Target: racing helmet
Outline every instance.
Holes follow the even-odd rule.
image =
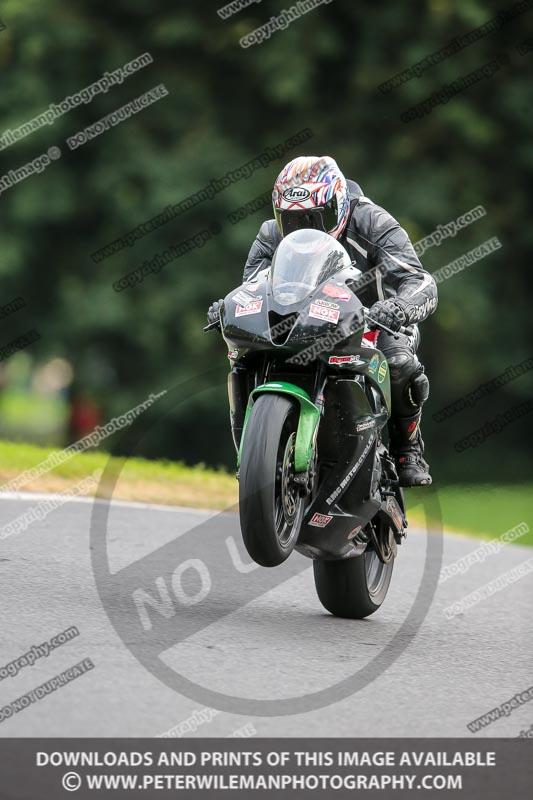
[[[282,236],[304,228],[309,228],[323,231],[338,239],[342,233],[348,221],[350,205],[346,180],[333,158],[329,157],[302,156],[294,159],[286,165],[279,175],[275,183],[272,197],[275,217]]]

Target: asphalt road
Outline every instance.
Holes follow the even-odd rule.
[[[533,702],[526,703],[474,735],[465,725],[531,685],[531,626],[532,574],[527,575],[449,620],[444,613],[452,604],[533,556],[531,549],[512,544],[441,584],[415,602],[430,605],[423,623],[406,623],[424,573],[426,550],[439,551],[436,534],[413,530],[400,550],[389,594],[382,608],[371,618],[358,622],[336,619],[323,611],[314,590],[311,562],[296,554],[278,570],[252,569],[242,551],[237,516],[117,503],[110,509],[106,538],[103,533],[104,504],[94,518],[92,501],[75,500],[57,509],[25,531],[0,540],[0,599],[2,612],[0,669],[30,649],[75,625],[80,635],[0,682],[0,709],[78,662],[90,657],[95,668],[0,722],[0,736],[157,736],[176,726],[190,727],[189,735],[228,736],[244,726],[262,736],[479,736],[516,736],[533,724]],[[365,687],[316,709],[292,714],[293,698],[325,690],[354,675],[365,675]],[[212,691],[254,702],[279,699],[280,714],[235,711],[230,699],[217,715],[205,711],[204,695]],[[40,496],[4,496],[0,505],[0,528],[40,502]],[[467,537],[444,534],[444,566],[472,552],[481,542]],[[191,697],[178,693],[149,670],[154,662],[163,676],[180,675],[187,679]],[[90,543],[91,522],[98,532]],[[110,575],[103,565],[109,557]],[[522,520],[509,520],[509,528]],[[90,559],[95,556],[96,576]]]

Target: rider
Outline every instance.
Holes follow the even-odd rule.
[[[389,364],[391,384],[392,411],[389,425],[391,452],[395,457],[400,483],[404,487],[428,485],[432,482],[428,465],[423,457],[424,447],[420,429],[422,406],[429,396],[429,382],[416,353],[420,339],[417,323],[423,321],[435,310],[437,303],[437,289],[433,277],[424,270],[405,231],[389,213],[365,196],[357,183],[346,179],[331,157],[302,156],[294,159],[285,166],[275,182],[273,193],[274,218],[262,224],[246,261],[243,280],[249,280],[254,274],[270,266],[274,252],[284,235],[302,228],[315,228],[329,233],[345,247],[355,265],[364,273],[370,272],[357,295],[366,306],[370,306],[369,315],[375,322],[374,328],[383,325],[396,332],[405,326],[406,332],[396,333],[397,339],[381,329],[373,343],[385,354]],[[211,323],[218,318],[220,302],[213,303],[208,312],[208,319]],[[300,192],[286,192],[299,187]]]

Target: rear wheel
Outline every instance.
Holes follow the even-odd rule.
[[[361,619],[370,615],[377,611],[385,599],[391,580],[394,563],[393,557],[386,563],[381,562],[375,550],[369,549],[360,556],[339,560],[324,561],[320,560],[313,560],[315,584],[318,596],[323,606],[333,615],[346,618]]]
[[[259,396],[252,408],[247,424],[241,459],[239,478],[239,504],[241,529],[246,549],[253,560],[260,565],[268,567],[279,565],[290,555],[298,539],[304,508],[304,501],[295,482],[294,456],[299,414],[299,408],[290,400],[283,396],[269,393]]]

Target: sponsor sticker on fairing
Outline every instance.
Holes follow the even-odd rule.
[[[372,434],[369,439],[363,451],[357,461],[345,476],[338,486],[326,500],[326,503],[329,507],[337,498],[341,494],[343,490],[351,480],[367,456],[375,440],[374,434]]]
[[[254,300],[260,300],[262,296],[255,296],[250,294],[245,290],[241,290],[232,296],[232,300],[236,303],[243,306],[249,303]]]
[[[340,365],[345,364],[364,364],[365,362],[357,355],[344,355],[340,356],[331,356],[327,359],[329,364],[336,364]]]
[[[322,306],[335,309],[338,309],[340,306],[336,303],[318,298],[314,302],[319,305]]]
[[[342,288],[331,284],[327,284],[322,288],[322,292],[326,295],[337,299],[341,301],[349,301],[351,294],[348,290]]]
[[[383,360],[380,364],[378,372],[378,381],[380,384],[384,381],[387,374],[387,364],[386,360]]]
[[[333,518],[334,516],[315,513],[311,519],[308,524],[312,526],[323,528],[326,527]]]
[[[338,310],[323,307],[315,303],[311,303],[309,311],[309,316],[315,318],[319,319],[323,321],[328,321],[334,324],[337,324],[340,315],[340,311]]]
[[[356,425],[356,432],[359,433],[370,428],[374,427],[374,423],[375,424],[373,419],[369,419],[358,423]]]
[[[368,370],[369,374],[374,374],[377,372],[379,365],[379,357],[376,353],[371,359],[369,363]]]
[[[231,349],[229,350],[228,351],[228,358],[231,360],[235,360],[238,356],[238,349]]]
[[[235,312],[235,316],[238,317],[246,315],[256,314],[261,312],[263,300],[257,300],[251,301],[243,305],[238,304]]]

